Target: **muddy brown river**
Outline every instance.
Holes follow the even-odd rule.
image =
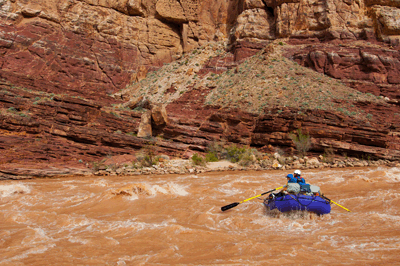
[[[103,177],[79,177],[0,182],[0,265],[328,265],[400,265],[400,168],[382,168],[323,169],[322,171],[302,170],[306,182],[320,186],[322,192],[334,201],[352,211],[348,212],[334,204],[331,213],[323,216],[302,212],[283,214],[273,211],[267,211],[260,199],[254,199],[222,213],[220,208],[225,205],[252,197],[285,184],[287,171],[223,172],[186,175]]]

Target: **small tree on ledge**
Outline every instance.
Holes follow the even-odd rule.
[[[310,150],[312,145],[310,135],[306,134],[303,134],[301,129],[299,129],[297,130],[297,134],[295,133],[289,133],[289,137],[290,137],[295,145],[296,148],[300,155],[303,157],[305,156],[306,152]]]

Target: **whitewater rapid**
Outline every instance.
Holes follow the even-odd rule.
[[[326,196],[351,210],[350,213],[333,204],[331,214],[319,216],[305,212],[295,212],[288,214],[265,210],[261,199],[254,199],[224,212],[220,208],[225,205],[249,198],[285,184],[287,171],[220,172],[191,175],[82,177],[5,181],[0,183],[0,265],[221,265],[320,265],[328,263],[332,265],[399,265],[400,243],[400,169],[379,167],[323,170],[303,170],[307,183],[318,185]]]

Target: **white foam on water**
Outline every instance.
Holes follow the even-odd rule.
[[[305,230],[304,228],[304,224],[302,224],[296,221],[295,221],[291,223],[286,227],[287,231],[296,231],[294,232],[301,231],[308,231],[310,230]]]
[[[292,252],[289,253],[289,256],[294,257],[298,255],[297,252],[298,251],[294,248],[292,248]]]
[[[68,197],[62,200],[61,203],[64,204],[67,202],[72,203],[67,206],[72,207],[78,206],[85,202],[86,200],[91,199],[92,199],[98,196],[98,195],[94,193],[89,193],[91,194],[85,194],[87,195],[81,194],[75,195],[71,197]]]
[[[186,191],[186,189],[188,187],[180,185],[173,183],[169,183],[168,182],[167,187],[170,192],[171,193],[175,195],[182,196],[186,196],[190,194]]]
[[[271,230],[269,229],[273,227],[274,231],[286,231],[281,228],[284,228],[284,223],[281,219],[275,218],[269,218],[265,217],[265,214],[260,217],[250,222],[253,224],[258,225],[261,227],[259,229],[263,231],[267,230]]]
[[[68,241],[72,243],[77,243],[85,245],[86,244],[89,242],[88,240],[76,237],[70,237],[69,236]]]
[[[186,227],[183,226],[178,224],[174,224],[176,225],[170,225],[168,228],[168,230],[171,230],[175,232],[175,234],[179,234],[183,232],[192,232],[193,230],[193,229]]]
[[[190,194],[187,191],[187,186],[183,186],[175,183],[170,182],[162,185],[153,185],[146,183],[140,183],[126,186],[120,189],[117,189],[117,191],[125,191],[124,195],[125,195],[128,200],[137,200],[139,197],[139,195],[156,196],[160,194],[167,195],[186,196]]]
[[[70,216],[67,218],[63,218],[67,220],[63,226],[62,227],[61,231],[67,230],[72,232],[77,230],[83,227],[87,228],[88,227],[98,225],[97,220],[91,219],[89,219],[83,216],[76,217],[72,217]]]
[[[134,201],[140,198],[139,197],[137,194],[133,194],[133,195],[125,197],[127,200]]]
[[[9,197],[15,195],[22,194],[26,194],[31,192],[31,190],[27,185],[23,184],[14,184],[12,185],[0,185],[0,197],[4,197],[2,198]]]
[[[166,195],[170,193],[169,192],[167,188],[162,187],[158,185],[152,185],[154,186],[149,186],[148,189],[149,190],[151,195],[156,195],[158,192]]]
[[[356,250],[370,248],[371,246],[375,248],[380,246],[375,242],[371,242],[369,243],[354,244],[342,246],[346,249],[352,249],[350,250],[358,249]]]
[[[242,190],[241,190],[237,188],[232,188],[232,183],[225,183],[217,188],[218,191],[225,194],[227,196],[235,195],[239,194]]]
[[[102,179],[98,180],[96,180],[91,184],[89,185],[92,186],[107,187],[109,186],[108,182],[106,180]]]
[[[392,182],[396,183],[400,182],[400,168],[396,167],[392,167],[394,168],[384,169],[385,174],[385,178],[390,182]]]
[[[355,243],[350,245],[346,245],[342,248],[349,250],[353,250],[357,252],[361,251],[365,252],[370,251],[378,251],[399,250],[399,243],[397,238],[397,241],[395,241],[387,243],[383,243],[382,240],[377,241],[373,241],[366,243]]]
[[[368,239],[369,242],[359,243],[353,243],[345,245],[343,245],[343,248],[347,250],[352,250],[357,252],[362,251],[362,252],[371,251],[378,251],[399,250],[400,246],[400,238],[398,237],[386,238],[381,238],[377,237],[377,238]],[[346,242],[343,243],[345,243],[349,242],[347,239]]]
[[[380,213],[374,212],[369,212],[368,214],[371,216],[378,217],[378,218],[386,221],[391,220],[389,221],[394,221],[398,223],[400,222],[400,216],[387,214]]]
[[[115,239],[111,237],[107,237],[109,236],[105,237],[106,239],[110,240],[110,244],[114,245],[118,245],[121,243]]]
[[[342,177],[336,176],[338,177],[335,177],[331,179],[330,180],[332,181],[327,183],[336,183],[334,184],[338,183],[342,183],[346,180]]]
[[[176,223],[176,219],[171,219],[164,221],[160,223],[149,223],[138,221],[135,219],[131,219],[133,220],[115,221],[109,222],[99,221],[101,220],[95,222],[97,223],[93,226],[89,226],[86,230],[91,231],[99,231],[103,233],[114,231],[121,229],[133,229],[128,231],[132,232],[136,232],[144,230],[151,230],[170,227],[171,225]]]
[[[117,266],[118,265],[127,265],[126,262],[130,262],[129,265],[146,265],[148,260],[152,257],[152,255],[146,254],[142,255],[130,256],[127,256],[127,255],[120,258],[118,258]],[[130,263],[132,262],[135,262],[135,264]]]
[[[348,237],[333,235],[317,235],[317,236],[321,243],[324,242],[329,242],[331,246],[336,247],[342,247],[343,243],[347,243],[349,242],[349,238]],[[324,245],[325,247],[325,243],[323,243]]]
[[[57,245],[53,243],[45,245],[40,245],[29,249],[25,251],[21,254],[10,258],[2,261],[0,261],[0,264],[10,262],[27,258],[29,255],[40,254],[45,252],[51,248],[55,247]]]

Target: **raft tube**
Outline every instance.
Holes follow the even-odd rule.
[[[286,212],[296,210],[304,210],[312,212],[321,215],[330,213],[331,209],[330,202],[318,196],[310,196],[299,194],[289,194],[284,196],[276,197],[269,197],[264,201],[264,205],[270,210],[277,209],[281,212]]]

